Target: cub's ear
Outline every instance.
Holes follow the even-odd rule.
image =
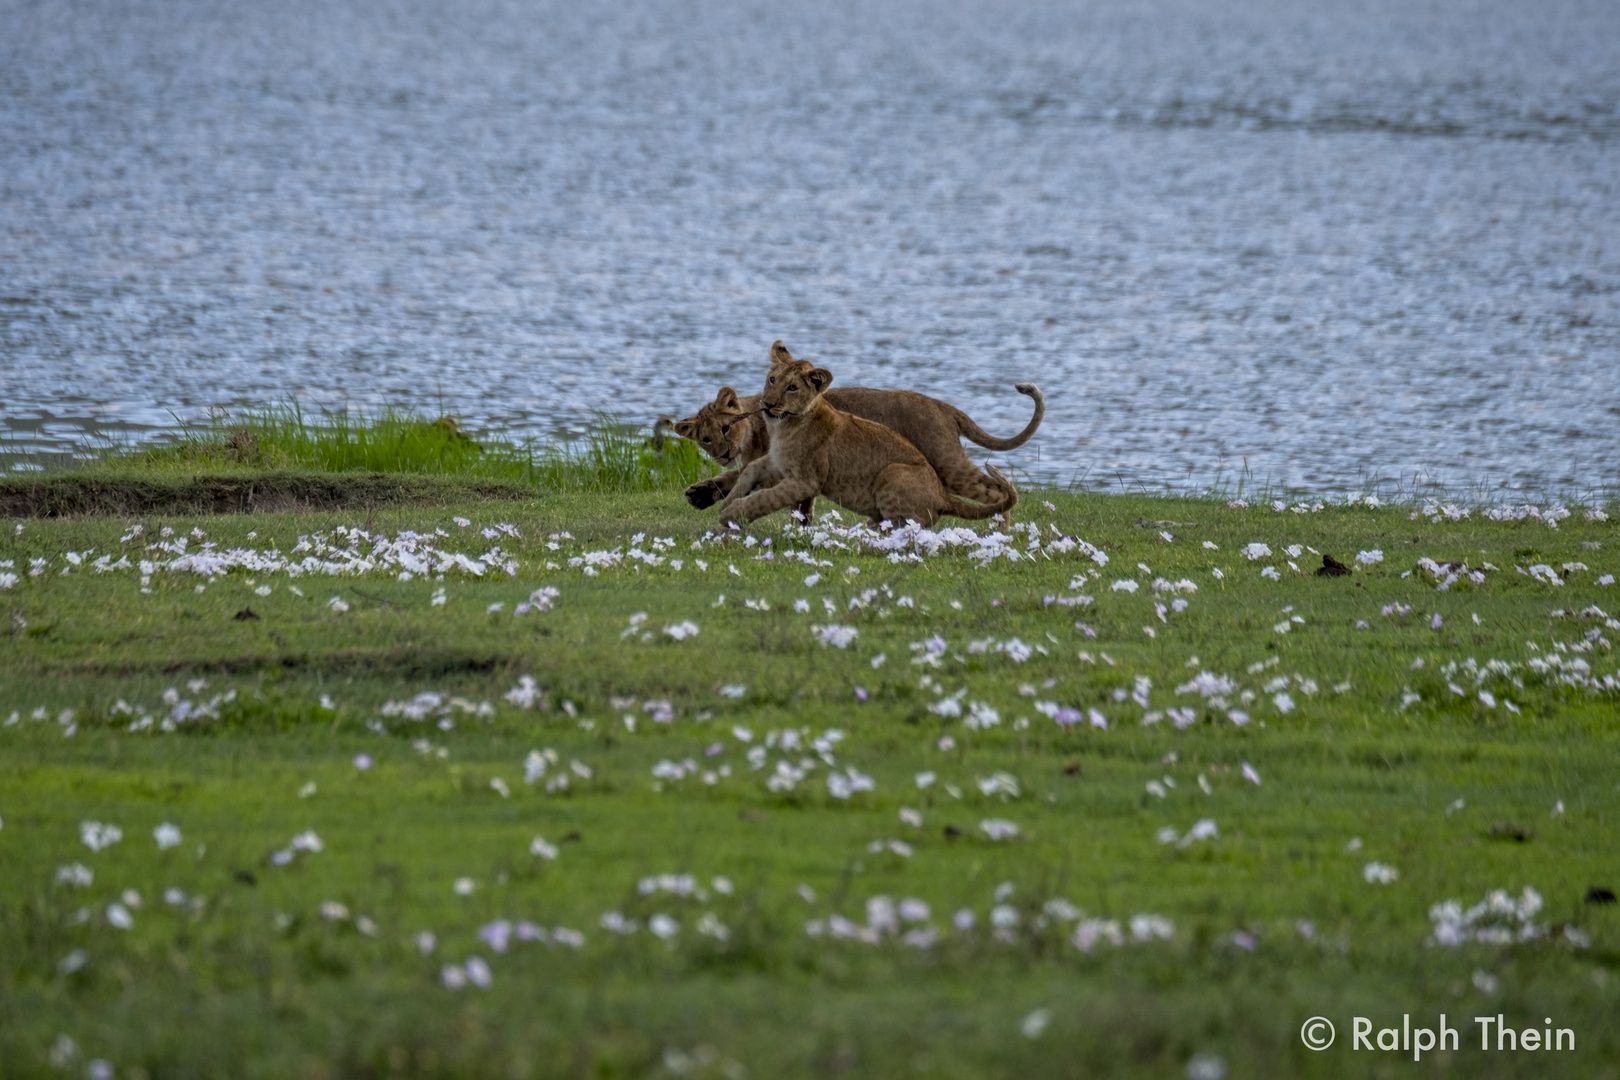
[[[770,360],[773,365],[793,362],[794,359],[781,340],[777,340],[772,344],[770,352]]]
[[[833,374],[825,368],[814,368],[805,376],[818,393],[823,391],[833,382]]]
[[[686,419],[674,423],[674,430],[676,434],[684,438],[691,439],[695,436],[697,427],[695,419]]]
[[[715,404],[722,409],[731,409],[740,410],[739,398],[736,392],[731,386],[722,386],[715,399]]]

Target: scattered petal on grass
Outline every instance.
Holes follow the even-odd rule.
[[[182,841],[181,830],[175,825],[165,822],[155,828],[153,835],[159,850],[167,850],[178,846]]]
[[[513,931],[513,924],[507,919],[498,919],[481,927],[478,931],[478,936],[495,954],[504,954],[508,950]]]
[[[1386,885],[1391,884],[1398,880],[1399,874],[1396,868],[1380,862],[1374,861],[1366,863],[1363,871],[1363,875],[1366,882]]]
[[[1198,841],[1202,840],[1218,838],[1219,833],[1216,821],[1210,817],[1197,820],[1192,828],[1176,843],[1178,847],[1185,848]]]
[[[94,821],[85,821],[80,823],[80,837],[83,844],[94,852],[99,852],[122,840],[122,831],[118,826]]]
[[[1002,819],[985,819],[980,822],[980,829],[991,841],[1001,841],[1016,838],[1020,833],[1018,826],[1012,822]]]
[[[1052,1017],[1051,1010],[1046,1008],[1037,1008],[1025,1016],[1020,1024],[1020,1031],[1027,1038],[1032,1040],[1040,1037],[1050,1023]]]
[[[858,629],[853,626],[837,624],[817,625],[811,627],[813,636],[824,646],[830,645],[841,650],[847,648],[859,635]]]
[[[455,880],[453,884],[453,890],[456,895],[465,897],[473,894],[477,887],[477,883],[471,877],[460,877]]]

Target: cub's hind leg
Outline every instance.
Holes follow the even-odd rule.
[[[912,520],[927,528],[935,526],[946,503],[945,493],[938,476],[930,465],[897,464],[886,466],[879,474],[874,487],[875,519],[891,521],[896,527]]]

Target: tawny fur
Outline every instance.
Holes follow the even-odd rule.
[[[825,392],[826,401],[834,408],[890,427],[916,446],[934,468],[947,490],[960,497],[987,503],[1000,498],[998,487],[973,464],[959,441],[963,437],[987,448],[1004,452],[1022,445],[1036,432],[1044,416],[1044,397],[1033,383],[1019,383],[1015,388],[1033,399],[1036,410],[1023,432],[1002,440],[988,434],[965,413],[945,402],[911,391],[862,388],[834,388]],[[759,410],[759,395],[740,398],[731,387],[723,387],[715,399],[693,416],[676,424],[677,433],[694,441],[721,465],[738,468],[691,486],[685,494],[694,507],[705,508],[727,495],[744,465],[769,453],[770,435],[762,416],[752,414]],[[772,345],[772,364],[795,361],[779,340]]]
[[[824,393],[832,381],[832,373],[803,361],[777,357],[758,402],[770,437],[770,452],[745,466],[720,509],[720,524],[745,523],[820,495],[851,511],[866,515],[874,526],[886,520],[898,524],[910,521],[932,527],[944,513],[972,520],[987,518],[1013,506],[1017,491],[993,465],[988,472],[993,497],[982,504],[968,503],[946,491],[938,474],[920,450],[900,434],[882,424],[833,408]]]

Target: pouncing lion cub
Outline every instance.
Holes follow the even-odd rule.
[[[1014,388],[1033,399],[1035,412],[1024,430],[1008,439],[997,438],[986,432],[965,413],[946,402],[912,391],[863,388],[834,388],[825,392],[826,401],[834,408],[890,427],[911,442],[935,469],[947,491],[966,499],[989,503],[1000,497],[996,485],[974,465],[959,441],[964,437],[990,450],[1005,451],[1020,447],[1035,434],[1044,416],[1044,397],[1033,383],[1020,383]],[[676,433],[693,441],[722,466],[739,468],[696,483],[686,490],[686,498],[695,508],[705,508],[724,498],[738,478],[741,467],[769,452],[771,434],[759,414],[759,396],[739,397],[731,387],[722,387],[715,400],[675,426]],[[795,362],[781,341],[776,341],[771,348],[771,364]],[[808,518],[810,506],[801,507]]]
[[[943,513],[969,519],[985,519],[1012,507],[1018,494],[1001,472],[990,465],[988,480],[996,498],[981,504],[968,503],[947,492],[933,466],[915,446],[890,427],[833,408],[824,395],[834,376],[827,370],[787,356],[772,365],[759,402],[770,435],[769,453],[746,465],[720,508],[720,524],[744,523],[822,495],[848,510],[867,515],[871,523],[913,521],[931,528]]]

